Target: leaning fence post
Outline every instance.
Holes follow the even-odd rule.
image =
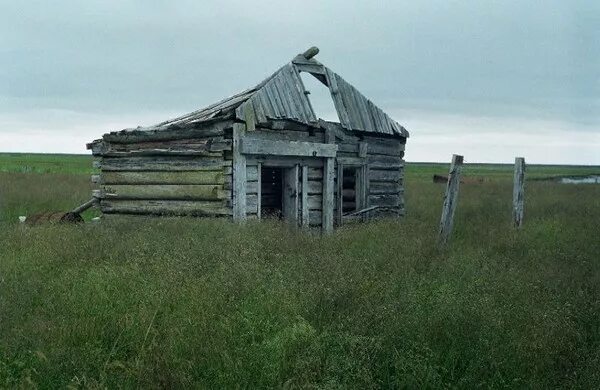
[[[463,156],[457,155],[453,155],[452,161],[449,173],[447,185],[445,194],[441,219],[440,224],[438,240],[438,245],[446,245],[452,230],[454,215],[458,199],[458,195],[461,169],[463,161]]]
[[[524,189],[525,167],[525,159],[521,157],[517,157],[515,160],[514,174],[513,199],[513,223],[516,228],[520,228],[523,222],[524,208]]]

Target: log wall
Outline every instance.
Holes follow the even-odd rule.
[[[94,195],[100,198],[100,208],[104,214],[130,214],[232,216],[233,202],[232,192],[233,180],[232,122],[216,122],[205,128],[172,131],[111,133],[88,145],[95,158],[95,166],[101,169],[101,174],[91,177],[96,186]],[[355,209],[378,206],[375,210],[369,212],[368,217],[404,215],[404,138],[377,136],[373,134],[353,133],[344,130],[338,125],[329,123],[323,128],[285,128],[269,129],[260,126],[244,135],[258,140],[324,143],[327,137],[334,138],[338,149],[334,171],[334,220],[339,226],[342,213],[338,213],[338,193],[343,186],[337,186],[338,167],[354,169],[367,179],[362,180],[364,204],[355,201]],[[317,157],[248,155],[246,163],[246,217],[259,219],[261,215],[261,167],[299,167],[298,215],[300,225],[318,227],[322,225],[324,159]],[[352,206],[352,186],[345,186],[346,209]],[[302,172],[306,173],[306,180],[302,176]],[[304,195],[303,183],[307,187]],[[362,171],[356,167],[365,167]]]
[[[133,132],[110,133],[88,145],[95,158],[95,166],[101,170],[101,174],[92,176],[92,181],[95,185],[94,195],[100,199],[99,205],[102,212],[108,214],[192,215],[201,216],[231,216],[231,161],[225,160],[224,155],[231,150],[231,139],[225,135],[228,129],[222,122],[209,127],[192,129],[187,131]]]

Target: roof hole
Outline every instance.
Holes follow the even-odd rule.
[[[315,77],[312,74],[304,72],[300,72],[301,77],[306,91],[308,92],[307,97],[311,104],[317,118],[329,121],[340,122],[329,88],[322,83]]]

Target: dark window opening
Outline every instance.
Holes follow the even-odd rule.
[[[307,97],[318,119],[319,118],[328,121],[340,122],[329,88],[311,74],[306,72],[299,72],[306,91],[308,93]]]
[[[345,167],[343,168],[342,199],[342,211],[345,215],[345,213],[352,212],[357,210],[357,168]]]
[[[262,167],[261,169],[261,217],[268,218],[282,219],[283,215],[282,195],[283,191],[283,181],[282,168]]]

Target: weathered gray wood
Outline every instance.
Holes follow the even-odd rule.
[[[278,156],[292,156],[315,157],[335,157],[337,149],[337,145],[333,145],[318,143],[291,141],[281,141],[261,140],[245,137],[241,141],[241,153],[253,155]]]
[[[223,205],[223,201],[199,201],[177,200],[133,200],[105,199],[100,202],[101,212],[109,214],[117,213],[128,214],[143,214],[166,215],[180,215],[203,216],[218,216],[231,215],[231,210]]]
[[[343,218],[342,220],[343,210],[343,206],[344,202],[343,191],[344,164],[338,161],[337,168],[337,199],[336,218],[336,222],[340,227],[343,223]]]
[[[305,165],[303,165],[301,174],[302,178],[301,197],[301,208],[302,206],[301,212],[302,226],[306,228],[309,226],[309,213],[308,196],[309,190],[308,185],[309,187],[308,174],[308,167]]]
[[[322,229],[324,233],[329,233],[333,231],[334,192],[335,164],[335,158],[331,157],[325,159],[323,171],[323,192],[322,221]],[[326,141],[329,143],[335,143],[335,137],[329,130],[326,135]]]
[[[300,71],[310,73],[312,74],[325,75],[325,70],[322,64],[311,64],[299,63],[295,63],[296,68]]]
[[[306,142],[323,143],[324,139],[324,135],[321,133],[316,133],[312,136],[308,131],[294,130],[274,130],[258,127],[254,133],[246,134],[246,138],[279,141],[297,141]]]
[[[315,46],[312,46],[304,52],[302,54],[303,57],[308,60],[312,58],[318,54],[319,53],[319,49]]]
[[[159,185],[105,185],[102,194],[104,198],[127,199],[174,199],[217,200],[224,199],[228,192],[224,191],[222,185],[182,185],[163,184]]]
[[[135,172],[124,171],[110,172],[104,172],[100,175],[92,175],[92,182],[99,184],[224,184],[224,175],[222,166],[212,170],[208,171],[161,171],[155,172],[149,171]]]
[[[233,131],[232,135],[233,139],[233,187],[232,191],[233,211],[233,217],[234,221],[242,221],[246,219],[246,158],[241,151],[241,140],[245,132],[245,124],[234,123],[233,127]]]
[[[458,197],[461,169],[463,161],[463,156],[457,155],[453,155],[452,161],[449,173],[448,182],[444,198],[442,214],[440,224],[438,242],[441,245],[445,245],[448,241],[452,231],[453,225],[453,221],[457,203],[458,203]]]
[[[297,164],[292,168],[288,168],[284,170],[283,195],[283,201],[282,208],[283,218],[291,224],[298,227],[299,193],[299,179],[298,181],[299,168]]]
[[[262,164],[258,162],[257,167],[257,191],[256,189],[257,197],[257,217],[260,221],[261,217],[262,201]]]
[[[513,223],[516,228],[520,228],[523,224],[524,208],[524,190],[525,172],[526,168],[525,163],[525,159],[521,157],[517,157],[515,160],[514,176],[513,195]]]
[[[268,157],[263,157],[258,155],[254,156],[248,155],[247,159],[251,158],[252,162],[259,162],[263,164],[263,166],[274,167],[281,167],[283,168],[292,167],[297,164],[306,165],[311,168],[319,168],[323,166],[323,160],[318,158],[304,157],[296,157],[284,156],[278,157],[274,156]]]
[[[323,175],[323,169],[321,168],[317,168],[311,167],[309,166],[308,172],[308,176],[309,180],[316,180],[320,181],[322,179]]]
[[[99,202],[98,198],[94,197],[91,198],[93,199],[91,199],[79,206],[70,211],[72,212],[70,213],[79,214],[83,212],[91,207],[95,205]]]
[[[368,199],[371,206],[383,206],[392,207],[399,206],[400,202],[400,198],[399,194],[385,194],[381,195],[369,195]]]
[[[215,170],[224,165],[223,159],[215,157],[166,157],[107,157],[102,159],[101,165],[102,171],[184,171],[207,170]]]
[[[368,147],[368,143],[364,142],[360,142],[359,144],[359,148],[358,155],[362,158],[367,157]]]
[[[402,191],[402,187],[399,182],[395,181],[370,181],[370,189],[369,194],[377,195],[386,194],[397,194]]]
[[[132,143],[152,141],[163,141],[190,138],[194,138],[211,137],[223,135],[225,129],[232,127],[234,121],[228,120],[202,123],[196,123],[185,126],[174,126],[169,129],[157,129],[143,128],[139,130],[134,129],[110,133],[104,135],[102,140],[117,143]]]
[[[403,172],[397,169],[391,170],[383,170],[375,169],[370,166],[369,177],[370,181],[400,181],[403,176]]]

